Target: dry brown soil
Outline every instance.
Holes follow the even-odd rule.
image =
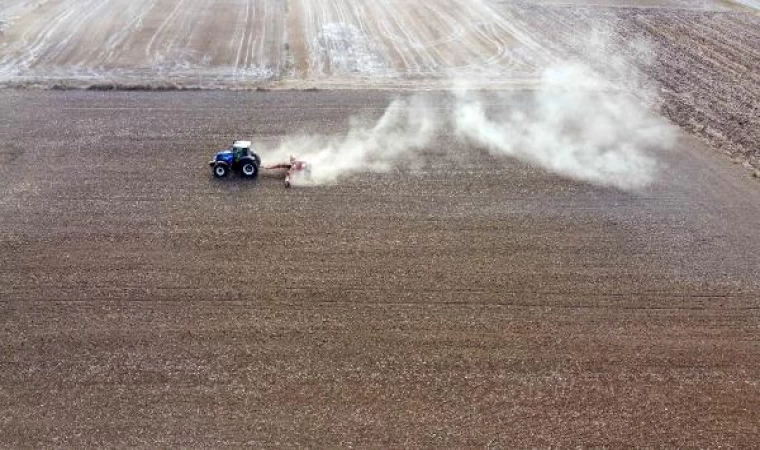
[[[312,93],[2,91],[0,97],[0,445],[9,447],[70,446],[472,446],[505,448],[535,446],[753,446],[760,438],[760,241],[760,185],[742,175],[739,169],[687,137],[671,152],[657,156],[666,170],[652,189],[633,194],[567,181],[512,161],[498,161],[445,137],[439,143],[453,159],[432,162],[424,174],[395,173],[356,177],[334,186],[284,189],[281,180],[265,176],[254,182],[213,179],[205,163],[214,150],[242,133],[268,143],[296,131],[344,131],[351,114],[379,115],[392,94],[377,91]]]

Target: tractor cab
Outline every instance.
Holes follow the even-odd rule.
[[[235,162],[239,161],[242,157],[250,156],[251,152],[251,141],[234,141],[232,145],[233,158]]]

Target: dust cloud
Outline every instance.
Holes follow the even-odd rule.
[[[306,161],[311,169],[309,178],[297,177],[292,180],[295,185],[334,183],[345,177],[362,172],[386,172],[402,161],[413,165],[418,162],[420,152],[428,146],[441,129],[440,119],[426,101],[420,95],[405,99],[397,99],[388,106],[380,119],[373,126],[365,126],[357,119],[353,119],[349,131],[343,136],[306,136],[285,139],[275,151],[265,153],[275,159],[286,160],[290,155]]]
[[[661,166],[651,153],[656,149],[666,149],[673,145],[676,135],[675,128],[648,108],[655,92],[637,81],[621,58],[613,55],[603,74],[584,63],[562,61],[547,67],[542,73],[537,87],[518,96],[498,91],[482,91],[466,88],[472,80],[457,81],[447,94],[454,101],[444,114],[421,94],[392,102],[376,124],[368,126],[354,120],[345,136],[315,136],[286,139],[272,154],[284,160],[291,154],[310,164],[313,178],[299,182],[316,184],[333,183],[360,172],[385,172],[401,164],[423,167],[422,152],[435,153],[428,147],[436,138],[452,132],[459,142],[488,152],[505,160],[516,159],[542,168],[554,174],[574,180],[631,191],[644,188],[655,180]],[[596,35],[589,49],[598,53],[604,49]]]
[[[518,159],[543,168],[552,173],[575,180],[627,190],[636,190],[647,186],[656,178],[659,163],[649,153],[652,149],[671,146],[675,137],[675,131],[669,123],[643,106],[640,100],[627,92],[608,85],[588,67],[580,64],[570,64],[549,68],[544,72],[540,88],[528,94],[528,98],[515,104],[508,96],[490,93],[489,104],[485,103],[477,92],[459,90],[452,117],[455,131],[457,137],[494,155]]]

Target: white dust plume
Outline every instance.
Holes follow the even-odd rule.
[[[535,89],[509,93],[458,88],[445,95],[446,104],[453,98],[453,103],[447,113],[439,114],[420,95],[393,101],[376,124],[370,126],[354,119],[346,135],[332,137],[318,136],[285,139],[271,157],[286,160],[291,155],[307,162],[312,169],[311,180],[300,179],[300,183],[324,184],[337,182],[343,177],[362,172],[385,172],[402,162],[405,166],[422,167],[422,151],[431,152],[430,146],[436,138],[451,136],[466,147],[480,148],[506,160],[517,159],[570,179],[626,190],[636,190],[647,186],[655,179],[660,165],[651,154],[651,150],[671,147],[676,135],[674,128],[645,105],[653,100],[652,91],[639,81],[631,67],[621,58],[614,55],[607,59],[603,75],[588,65],[576,62],[559,62],[542,71]],[[597,44],[592,49],[596,55],[610,53],[608,49]]]
[[[361,121],[353,118],[349,131],[343,136],[306,136],[285,139],[277,150],[267,155],[274,159],[286,160],[291,155],[307,162],[310,168],[310,178],[297,177],[293,180],[295,184],[327,184],[337,182],[340,178],[363,172],[386,172],[402,161],[408,162],[413,166],[419,161],[418,154],[433,140],[440,128],[434,110],[427,105],[422,97],[416,96],[411,98],[395,100],[389,105],[380,119],[372,126],[362,125]]]
[[[458,138],[487,150],[494,155],[515,158],[543,168],[553,173],[576,180],[627,190],[643,188],[652,182],[657,172],[657,161],[648,154],[649,150],[671,145],[675,135],[673,127],[643,106],[640,99],[611,85],[585,65],[573,63],[551,67],[543,72],[539,88],[529,92],[521,98],[490,93],[488,104],[476,93],[465,90],[458,91],[453,116],[454,129]]]

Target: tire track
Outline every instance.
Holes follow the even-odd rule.
[[[396,0],[382,0],[358,6],[347,0],[332,0],[321,2],[301,0],[308,18],[312,66],[317,68],[315,75],[322,76],[349,75],[336,73],[330,68],[332,61],[346,56],[338,54],[344,46],[329,45],[323,50],[318,42],[319,31],[332,24],[356,28],[367,41],[367,50],[377,49],[378,55],[387,67],[394,68],[396,77],[408,74],[431,76],[441,76],[460,69],[471,70],[494,70],[504,76],[520,71],[532,71],[532,67],[513,54],[514,48],[532,52],[534,61],[549,61],[549,54],[532,34],[492,8],[485,2],[464,3],[448,0],[420,3],[413,3]],[[312,8],[319,8],[318,13],[312,14]],[[372,75],[371,71],[362,75]]]
[[[244,69],[247,65],[246,57],[249,52],[250,37],[251,29],[250,24],[252,23],[253,11],[253,0],[246,0],[243,27],[241,32],[242,36],[238,44],[237,53],[235,59],[235,64],[236,72],[242,68]],[[241,56],[244,58],[241,64]]]
[[[127,41],[133,34],[137,33],[142,25],[143,20],[155,6],[156,0],[144,0],[140,2],[130,2],[129,6],[123,13],[125,17],[131,17],[125,25],[115,30],[106,41],[100,53],[99,62],[103,65],[108,65],[112,63],[117,55],[117,51],[126,45]]]
[[[149,61],[157,59],[154,51],[154,47],[158,38],[164,31],[179,13],[181,9],[186,2],[186,0],[178,0],[171,12],[164,20],[150,39],[145,49],[145,55],[147,60]]]
[[[40,25],[40,28],[44,28],[45,32],[38,32],[31,44],[27,44],[28,40],[26,37],[38,30],[31,27],[25,31],[20,40],[20,46],[10,50],[10,54],[16,53],[18,56],[12,56],[8,59],[3,61],[4,65],[11,66],[15,68],[27,69],[36,61],[41,50],[64,22],[77,11],[73,8],[66,8],[66,3],[59,5],[58,11],[54,16],[53,20],[47,24],[47,27]]]
[[[65,56],[73,52],[77,51],[80,46],[77,41],[81,38],[83,34],[82,30],[92,18],[99,14],[110,3],[96,0],[78,6],[73,20],[65,26],[66,34],[61,40],[51,45],[44,51],[39,54],[38,61],[46,65],[57,65],[65,62]],[[83,60],[84,63],[92,61],[89,60]],[[72,41],[77,44],[71,45]]]

